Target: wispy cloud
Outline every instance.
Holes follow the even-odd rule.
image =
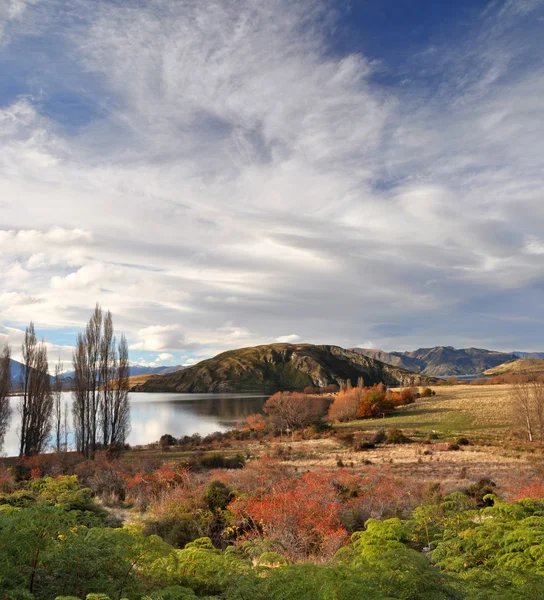
[[[199,357],[231,347],[281,339],[354,344],[371,338],[376,347],[412,346],[437,342],[527,348],[537,345],[542,332],[504,329],[504,317],[524,314],[542,298],[539,240],[544,238],[543,168],[544,144],[544,43],[530,22],[542,16],[543,2],[510,2],[488,9],[461,40],[434,41],[432,52],[413,58],[410,83],[385,87],[374,80],[374,64],[359,53],[337,55],[329,46],[335,7],[327,2],[162,0],[151,2],[10,2],[9,22],[4,16],[1,55],[26,31],[46,55],[60,37],[71,50],[62,61],[63,110],[85,97],[86,117],[61,114],[51,90],[51,72],[34,73],[33,94],[22,94],[0,107],[0,269],[9,275],[0,284],[0,321],[20,329],[31,317],[48,330],[73,330],[84,323],[96,300],[115,312],[118,327],[128,334],[132,351],[190,351]],[[513,300],[512,291],[531,301]],[[499,299],[510,298],[507,309]]]

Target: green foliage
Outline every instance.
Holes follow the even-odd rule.
[[[220,510],[225,510],[232,498],[232,491],[223,483],[217,480],[214,480],[209,483],[204,496],[204,500],[208,508],[213,511]]]
[[[473,497],[458,492],[442,498],[438,493],[433,495],[437,502],[417,507],[409,519],[367,520],[363,530],[352,534],[351,542],[336,553],[333,560],[319,564],[289,564],[282,555],[282,545],[271,539],[257,537],[225,550],[217,549],[208,537],[199,538],[177,551],[157,536],[144,535],[139,527],[109,528],[97,522],[92,526],[82,525],[81,516],[96,511],[89,493],[75,478],[44,479],[22,484],[25,493],[12,502],[0,505],[0,598],[11,600],[140,600],[194,600],[205,597],[226,600],[346,600],[365,598],[376,600],[482,600],[491,598],[521,600],[544,597],[544,501],[530,499],[509,503],[483,495],[487,484],[478,483]],[[203,495],[207,507],[201,514],[223,515],[231,494],[231,490],[217,479],[209,483]],[[479,500],[493,502],[493,506],[477,506]]]

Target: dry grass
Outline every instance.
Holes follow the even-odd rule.
[[[437,395],[430,398],[418,400],[415,404],[397,410],[394,414],[383,419],[375,419],[342,424],[340,427],[374,429],[389,428],[393,427],[404,428],[426,432],[435,431],[451,436],[462,435],[476,435],[479,439],[496,440],[511,436],[515,418],[510,397],[511,385],[460,385],[456,386],[438,386],[433,388]]]
[[[157,377],[161,375],[150,373],[145,374],[135,375],[128,378],[129,389],[133,389],[135,386],[143,384],[153,377]]]
[[[356,471],[364,471],[370,465],[387,465],[391,471],[401,477],[415,478],[423,482],[440,481],[446,489],[460,489],[484,477],[489,477],[507,491],[509,482],[522,479],[536,471],[544,450],[538,445],[525,443],[513,424],[514,416],[510,399],[511,385],[496,385],[482,386],[460,385],[435,387],[436,396],[418,401],[413,405],[399,409],[394,414],[383,419],[364,420],[338,425],[347,433],[366,432],[370,435],[380,429],[400,428],[415,441],[410,444],[378,446],[373,450],[356,451],[333,438],[282,444],[283,452],[279,454],[285,462],[300,471],[322,468],[334,469],[341,465]],[[457,450],[448,450],[449,443],[462,436],[469,439],[472,443]],[[423,442],[430,432],[435,432],[439,439]]]
[[[274,453],[292,468],[300,472],[325,468],[331,470],[342,466],[357,472],[363,472],[371,466],[387,466],[390,471],[401,478],[411,478],[425,482],[440,481],[445,489],[459,489],[487,476],[497,483],[500,488],[506,489],[511,478],[518,480],[534,472],[535,468],[535,457],[527,452],[504,452],[496,446],[471,445],[458,450],[448,450],[448,444],[440,441],[429,444],[417,443],[379,446],[374,449],[362,451],[354,451],[331,439],[303,441],[292,443],[283,442],[281,454],[276,446]]]

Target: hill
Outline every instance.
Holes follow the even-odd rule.
[[[524,358],[533,359],[544,359],[544,352],[528,352],[514,351],[512,354],[518,358],[519,358],[526,359]]]
[[[414,351],[402,352],[384,352],[380,350],[356,348],[351,350],[397,367],[406,369],[429,376],[439,377],[450,376],[476,375],[505,362],[517,359],[514,354],[475,348],[456,349],[450,346],[440,346],[429,348],[422,348]]]
[[[507,362],[485,371],[484,375],[493,376],[507,374],[527,374],[540,373],[544,374],[544,359],[540,358],[523,358],[508,362]]]
[[[137,387],[135,391],[158,392],[249,392],[272,393],[279,390],[302,390],[307,386],[324,386],[332,384],[340,384],[349,380],[355,385],[361,376],[366,386],[381,382],[391,385],[424,385],[430,380],[420,375],[382,363],[366,356],[335,346],[320,346],[308,344],[271,344],[228,351],[179,372],[154,378]]]
[[[137,365],[133,365],[129,367],[129,376],[134,376],[150,374],[159,375],[171,373],[181,370],[185,369],[186,367],[180,365],[166,366],[150,367],[146,367]],[[61,376],[65,379],[72,379],[75,373],[71,372],[66,372]]]

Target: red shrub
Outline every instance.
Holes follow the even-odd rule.
[[[229,509],[240,518],[246,532],[241,539],[264,537],[280,541],[287,555],[293,560],[312,557],[322,559],[330,558],[347,540],[347,531],[342,526],[339,518],[342,508],[338,492],[327,474],[307,473],[298,479],[285,478],[277,482],[271,491],[264,492],[252,497],[240,497],[232,502]]]

